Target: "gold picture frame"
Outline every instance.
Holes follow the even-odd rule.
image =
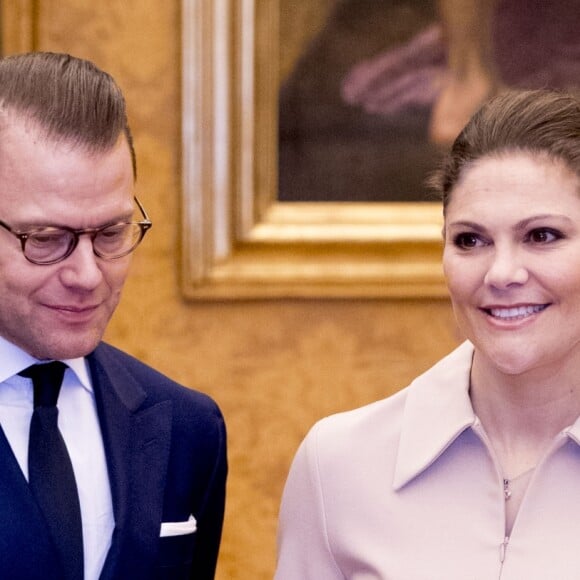
[[[184,296],[189,299],[218,300],[281,298],[374,298],[439,297],[447,295],[441,265],[441,205],[434,202],[277,202],[277,189],[278,0],[182,0],[183,38],[182,118],[183,132],[183,167],[181,285]]]

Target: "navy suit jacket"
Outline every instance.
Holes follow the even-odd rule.
[[[213,580],[222,528],[227,469],[225,428],[223,418],[217,406],[208,396],[181,386],[133,358],[109,345],[101,343],[88,358],[107,459],[115,520],[112,542],[100,580],[181,580]],[[4,435],[0,429],[0,577],[12,580],[58,580],[62,577],[56,555],[44,522],[22,472]],[[186,522],[192,514],[197,522],[197,531],[192,534],[159,538],[161,522]]]

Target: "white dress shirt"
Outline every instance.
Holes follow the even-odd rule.
[[[110,488],[104,449],[93,390],[85,358],[63,360],[70,368],[66,370],[57,405],[59,410],[58,424],[70,455],[79,493],[83,530],[85,580],[97,580],[101,571],[111,543],[114,521]],[[19,372],[38,361],[0,336],[0,425],[26,478],[28,479],[28,443],[30,422],[33,410],[33,391],[31,379],[18,376]]]

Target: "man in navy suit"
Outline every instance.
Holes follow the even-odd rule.
[[[86,580],[214,579],[223,519],[227,468],[225,426],[219,409],[208,396],[182,386],[100,340],[116,307],[130,266],[131,255],[152,223],[134,193],[135,157],[122,94],[112,78],[89,62],[63,54],[33,53],[0,59],[0,578],[19,580],[82,578]],[[30,427],[37,405],[35,380],[20,374],[25,368],[62,360],[66,365],[57,403],[58,428],[71,461],[82,535],[78,557],[58,547],[72,538],[61,538],[29,484],[30,458],[36,452]],[[81,572],[69,573],[68,559],[79,559]]]

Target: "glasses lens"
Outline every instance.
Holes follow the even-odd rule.
[[[95,251],[98,255],[104,258],[116,258],[127,254],[133,250],[139,243],[143,237],[143,233],[141,227],[138,223],[122,223],[109,226],[100,230],[96,235],[93,243]]]
[[[50,263],[58,260],[65,256],[74,242],[74,236],[71,232],[54,228],[45,228],[28,234],[24,249],[25,256],[31,261],[37,263]]]

